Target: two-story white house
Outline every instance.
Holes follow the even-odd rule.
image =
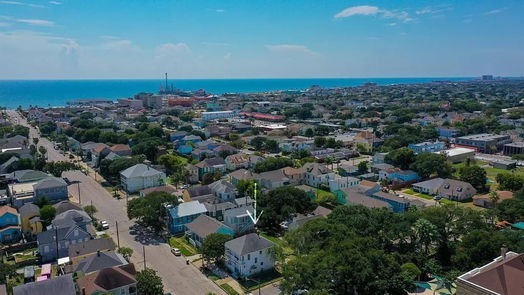
[[[329,180],[329,187],[331,192],[333,192],[337,190],[340,190],[352,187],[360,184],[360,180],[354,177],[348,176],[343,176],[337,175],[335,174],[333,178]]]
[[[148,165],[142,164],[137,164],[133,166],[120,172],[120,177],[122,188],[128,192],[133,193],[142,190],[142,189],[164,185],[166,181],[166,177],[165,173],[157,170],[153,168]]]
[[[305,171],[305,176],[304,180],[307,185],[318,188],[322,184],[329,185],[329,180],[333,179],[335,175],[332,170],[327,167],[326,165],[317,163],[307,163],[301,168]]]
[[[251,233],[229,241],[225,243],[225,251],[226,265],[235,278],[243,278],[254,275],[264,271],[270,270],[274,268],[275,260],[273,253],[271,249],[274,245],[271,241],[255,233]]]

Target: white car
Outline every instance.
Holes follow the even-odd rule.
[[[105,221],[101,221],[101,223],[102,229],[106,230],[109,229],[109,225],[107,221],[103,220]]]
[[[177,248],[171,248],[171,252],[176,256],[181,256],[181,253],[179,249]]]

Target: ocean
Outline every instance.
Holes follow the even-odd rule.
[[[151,80],[0,80],[0,106],[12,109],[21,106],[25,108],[31,106],[64,106],[68,100],[83,98],[105,98],[114,100],[121,98],[130,97],[139,92],[157,92],[164,81],[159,79]],[[471,78],[446,78],[329,78],[307,79],[171,79],[168,83],[179,89],[186,90],[193,90],[204,89],[212,94],[235,93],[246,93],[279,90],[302,90],[314,85],[319,85],[323,87],[341,87],[358,86],[368,82],[374,82],[380,85],[403,84],[424,83],[439,80],[461,81],[473,79]]]

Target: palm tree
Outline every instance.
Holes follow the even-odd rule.
[[[498,192],[494,191],[492,191],[489,193],[489,197],[493,204],[494,208],[496,208],[497,204],[500,199]]]

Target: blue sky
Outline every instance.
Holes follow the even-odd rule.
[[[476,76],[486,73],[507,76],[524,76],[524,0],[397,1],[309,0],[231,0],[209,1],[187,0],[62,0],[50,1],[0,0],[0,79],[63,79],[158,78],[168,71],[173,78],[279,78],[338,77],[431,77]]]

